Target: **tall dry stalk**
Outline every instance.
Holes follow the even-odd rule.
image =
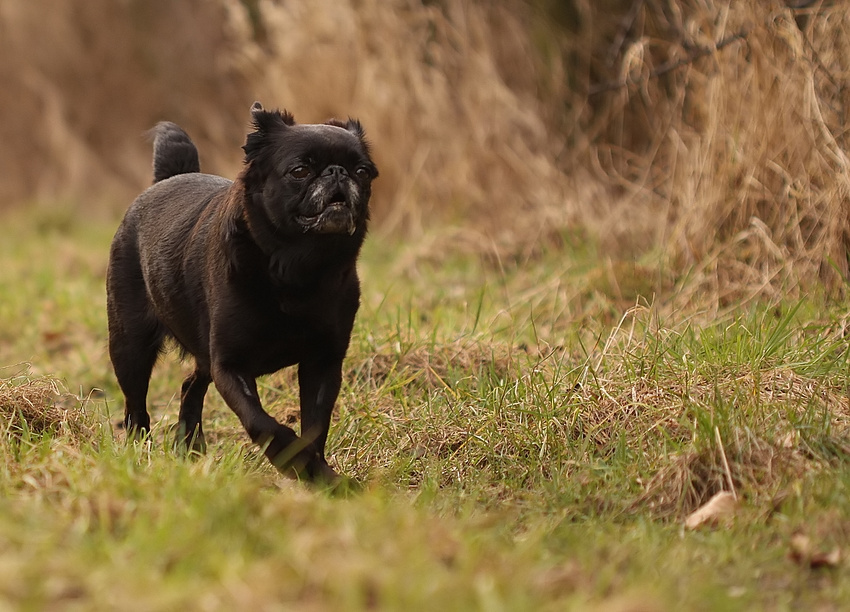
[[[776,294],[820,278],[833,288],[841,287],[848,270],[848,226],[848,161],[846,153],[850,71],[850,13],[840,4],[812,3],[796,12],[781,2],[748,3],[636,0],[616,3],[624,10],[601,23],[589,48],[608,52],[590,56],[570,47],[576,66],[585,66],[586,132],[594,136],[587,148],[600,179],[609,185],[620,212],[607,218],[602,231],[643,248],[658,248],[670,256],[675,270],[693,270],[692,294],[711,295],[718,306],[753,295]],[[584,16],[603,18],[601,7],[584,5]]]
[[[710,299],[718,307],[747,296],[776,294],[817,279],[841,288],[848,271],[847,83],[850,79],[850,14],[840,2],[801,1],[739,2],[716,0],[440,0],[319,0],[309,3],[245,0],[126,1],[94,0],[71,10],[40,0],[5,0],[0,7],[0,138],[0,207],[34,199],[71,198],[88,202],[108,195],[118,211],[149,181],[149,147],[140,134],[159,118],[183,123],[199,144],[204,169],[231,175],[238,170],[251,101],[288,107],[302,122],[349,114],[361,117],[371,136],[382,173],[375,196],[375,225],[397,236],[412,236],[434,227],[459,226],[450,234],[483,249],[500,248],[520,257],[568,227],[595,237],[611,260],[628,260],[650,251],[664,256],[672,275],[688,279],[685,298]]]
[[[377,186],[376,213],[385,229],[417,233],[436,223],[457,222],[485,227],[492,232],[500,227],[537,227],[546,222],[537,215],[563,200],[566,182],[554,159],[556,141],[541,118],[544,108],[533,92],[539,62],[528,35],[521,3],[489,4],[449,0],[436,4],[408,0],[347,2],[324,0],[304,4],[263,1],[256,3],[265,36],[253,41],[254,28],[240,2],[231,2],[232,23],[240,41],[238,64],[256,85],[258,96],[287,106],[301,121],[321,121],[332,116],[354,114],[362,120],[373,142],[382,177]]]

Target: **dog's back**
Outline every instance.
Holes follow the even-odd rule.
[[[224,202],[223,195],[233,182],[222,177],[200,173],[198,151],[186,132],[173,122],[160,122],[149,132],[153,137],[153,163],[154,183],[138,196],[129,208],[113,239],[107,276],[108,307],[112,318],[110,333],[118,337],[121,332],[114,329],[120,320],[119,307],[123,309],[125,318],[132,305],[136,322],[147,320],[148,329],[158,328],[156,342],[160,344],[163,336],[174,335],[188,351],[198,345],[185,329],[178,329],[172,320],[170,327],[161,321],[158,313],[171,311],[192,312],[191,303],[200,284],[199,271],[204,270],[207,231],[195,231],[198,225],[207,225],[215,220],[215,214],[201,215],[204,209],[213,210]],[[184,273],[182,263],[187,256],[193,256],[200,263]],[[191,330],[194,322],[188,321],[183,327]]]
[[[200,167],[197,149],[186,132],[175,123],[164,121],[159,123],[151,130],[154,140],[154,154],[153,161],[154,183],[158,182],[179,174],[194,173],[200,172]]]

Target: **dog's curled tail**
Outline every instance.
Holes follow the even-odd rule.
[[[179,174],[200,172],[200,167],[197,149],[186,132],[175,123],[164,121],[159,123],[149,132],[153,137],[153,165],[154,183],[158,182]]]

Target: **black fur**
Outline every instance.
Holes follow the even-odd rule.
[[[377,176],[360,124],[354,121],[298,126],[287,112],[266,111],[257,103],[251,108],[255,131],[247,136],[244,168],[235,181],[199,172],[197,151],[186,133],[173,123],[163,122],[154,127],[154,185],[140,195],[130,207],[113,240],[107,277],[107,298],[110,358],[126,400],[124,426],[134,435],[151,427],[145,401],[151,372],[166,337],[173,337],[186,353],[195,357],[195,371],[183,382],[179,418],[181,443],[202,451],[204,445],[201,417],[206,389],[212,381],[254,442],[264,447],[266,456],[282,470],[293,470],[306,478],[335,479],[324,455],[330,419],[341,383],[341,370],[360,297],[356,260],[367,230],[372,180]],[[255,377],[298,364],[302,435],[275,421],[261,407]]]
[[[178,126],[171,122],[161,122],[151,131],[154,135],[154,160],[153,165],[154,183],[178,174],[200,172],[198,152],[188,135]]]

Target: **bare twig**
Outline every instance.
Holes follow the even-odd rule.
[[[630,10],[621,22],[616,36],[609,50],[607,57],[607,62],[609,66],[613,66],[616,58],[621,51],[626,38],[646,0],[634,0]]]
[[[591,96],[618,89],[666,74],[684,66],[689,65],[701,58],[712,54],[740,40],[746,40],[750,32],[748,28],[722,39],[713,46],[698,47],[686,57],[664,63],[650,72],[648,76],[643,78],[626,78],[594,85],[589,88],[587,95]]]

